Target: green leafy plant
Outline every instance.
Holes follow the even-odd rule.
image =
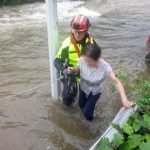
[[[145,142],[141,144],[139,148],[141,149],[139,150],[149,150],[150,148],[150,142]]]
[[[113,138],[112,143],[113,147],[117,147],[123,143],[124,137],[121,133],[118,133],[114,135],[114,140]]]
[[[109,141],[108,138],[104,138],[106,137],[102,138],[97,147],[97,150],[113,150]]]
[[[117,78],[119,78],[119,81],[120,79],[123,84],[127,83],[128,79],[128,76],[125,70],[123,69],[118,69],[115,73]],[[115,84],[111,84],[112,93],[113,92],[116,90],[116,89],[114,85]]]
[[[122,128],[124,132],[125,133],[129,135],[133,134],[134,132],[133,128],[130,124],[126,123],[127,124],[124,124]]]
[[[122,82],[126,82],[128,80],[128,76],[125,70],[124,69],[120,69],[116,71],[116,75]]]
[[[118,132],[118,133],[114,135],[113,140],[110,142],[108,138],[103,138],[97,146],[96,150],[143,150],[150,150],[150,78],[146,79],[144,76],[140,75],[138,77],[137,75],[135,82],[133,83],[128,84],[128,89],[129,91],[133,91],[137,94],[135,94],[137,101],[136,100],[136,105],[137,109],[136,110],[129,118],[127,122],[121,126],[113,123],[112,125]],[[122,78],[125,80],[127,79],[125,75],[121,72],[119,72],[119,75],[124,77]],[[107,143],[106,145],[104,144]]]

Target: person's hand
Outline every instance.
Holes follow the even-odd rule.
[[[68,67],[67,70],[68,74],[72,74],[74,70],[74,68],[72,67]]]
[[[127,98],[126,100],[124,100],[122,101],[123,105],[125,108],[129,108],[132,107],[133,103],[133,102],[128,100]]]

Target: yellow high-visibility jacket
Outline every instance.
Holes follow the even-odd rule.
[[[62,71],[67,67],[69,66],[76,67],[79,59],[79,57],[76,50],[74,45],[71,40],[70,36],[68,37],[63,41],[61,46],[58,52],[54,61],[54,64],[56,68],[58,71]],[[89,43],[89,35],[87,34],[84,39],[80,42],[77,42],[77,46],[78,46],[80,53],[82,53],[83,46],[88,43]],[[90,43],[93,44],[96,42],[90,37]]]

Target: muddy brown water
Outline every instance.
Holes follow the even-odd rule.
[[[117,92],[113,93],[107,83],[103,86],[105,90],[101,99],[97,105],[95,119],[92,123],[85,122],[77,106],[75,104],[72,108],[68,108],[63,105],[61,101],[56,101],[52,100],[50,92],[50,86],[48,85],[40,88],[0,102],[0,149],[3,150],[61,150],[87,150],[104,131],[115,115],[121,106]],[[61,42],[63,38],[65,38],[70,30],[67,26],[72,16],[73,16],[79,13],[89,15],[92,25],[90,32],[103,49],[103,57],[109,62],[115,70],[121,67],[125,69],[129,75],[140,72],[145,72],[149,77],[149,65],[145,65],[144,58],[146,54],[144,50],[146,38],[150,30],[150,0],[135,0],[131,1],[127,0],[91,0],[87,1],[58,1],[59,25],[59,41]],[[33,4],[14,7],[8,7],[0,8],[0,93],[0,98],[12,95],[21,91],[26,90],[39,85],[50,81],[49,76],[49,64],[47,39],[46,16],[45,3],[37,3]]]

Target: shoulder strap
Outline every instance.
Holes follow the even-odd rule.
[[[71,41],[73,44],[78,55],[79,58],[81,55],[81,53],[78,46],[76,41],[72,33],[71,32],[70,37]],[[92,38],[89,34],[88,39],[88,43],[92,44]]]
[[[88,41],[88,43],[92,44],[92,38],[89,34]]]
[[[70,34],[70,37],[71,41],[73,44],[78,55],[79,58],[81,55],[79,48],[75,39],[73,35],[74,34]]]

